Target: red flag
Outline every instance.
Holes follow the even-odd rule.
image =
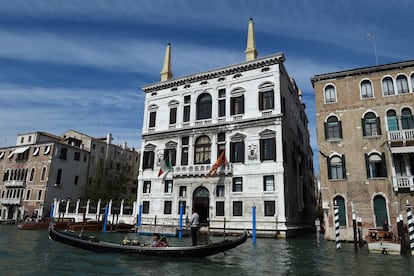
[[[224,149],[218,158],[215,163],[207,174],[206,176],[210,175],[210,174],[214,175],[217,174],[217,171],[219,167],[224,166],[227,162],[225,155],[225,151]]]

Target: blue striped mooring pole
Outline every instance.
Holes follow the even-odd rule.
[[[53,218],[54,206],[53,202],[51,205],[50,217],[51,221]]]
[[[256,207],[254,204],[252,207],[252,243],[255,244],[256,244]]]

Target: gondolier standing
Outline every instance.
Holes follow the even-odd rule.
[[[199,227],[199,216],[197,212],[196,212],[194,208],[192,208],[192,214],[190,222],[191,228],[192,245],[194,246],[197,245],[197,234]]]

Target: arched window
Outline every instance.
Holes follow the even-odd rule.
[[[29,181],[32,182],[34,178],[35,172],[35,168],[32,168],[30,174]]]
[[[331,139],[341,139],[342,137],[342,128],[341,123],[336,116],[330,116],[325,124],[325,138],[326,140]]]
[[[341,180],[346,179],[345,176],[345,156],[343,156],[335,155],[327,159],[328,161],[328,179],[333,180]]]
[[[43,167],[41,173],[41,179],[39,180],[44,181],[45,180],[46,172],[46,167]]]
[[[398,94],[408,93],[409,91],[407,77],[404,75],[399,75],[396,79],[397,84],[397,88]]]
[[[336,98],[336,94],[335,87],[333,85],[329,85],[325,87],[325,103],[334,103],[338,100]]]
[[[197,164],[210,164],[211,160],[211,143],[209,137],[205,136],[201,136],[199,137],[198,137],[195,143],[195,150],[194,163]]]
[[[382,81],[382,86],[383,94],[384,96],[393,95],[395,94],[393,83],[393,81],[391,77],[385,77]]]
[[[376,223],[376,227],[381,227],[386,219],[387,223],[388,221],[388,216],[386,206],[386,201],[384,197],[380,195],[376,195],[373,200],[374,210]]]
[[[414,73],[413,73],[410,78],[411,78],[411,84],[412,92],[414,92]]]
[[[387,171],[386,164],[385,155],[383,152],[382,154],[376,153],[372,153],[370,154],[365,154],[366,167],[367,173],[367,178],[372,178],[387,177]]]
[[[363,80],[361,83],[361,98],[372,98],[373,96],[372,85],[370,81],[368,80]]]
[[[212,110],[212,100],[211,95],[207,93],[204,93],[200,95],[197,100],[197,120],[200,120],[207,119],[211,118]]]
[[[414,129],[414,121],[413,116],[410,109],[409,108],[405,108],[403,109],[402,110],[401,121],[402,129]]]
[[[388,130],[391,131],[395,131],[399,129],[397,117],[396,111],[394,110],[388,110],[387,112],[387,116]]]
[[[380,118],[376,117],[376,115],[372,112],[368,112],[364,117],[362,120],[363,137],[364,136],[374,136],[381,135],[380,122]]]
[[[338,195],[339,196],[335,196],[333,200],[333,206],[337,206],[338,207],[339,221],[339,225],[341,226],[345,226],[347,225],[346,222],[347,221],[346,216],[347,216],[346,214],[345,201],[343,197]]]

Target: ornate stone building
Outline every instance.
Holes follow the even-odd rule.
[[[160,82],[142,87],[146,97],[142,134],[141,163],[138,185],[138,201],[141,205],[143,222],[152,222],[156,216],[158,224],[178,221],[181,203],[184,207],[185,216],[190,216],[192,207],[199,213],[201,222],[210,224],[211,231],[222,231],[225,223],[227,231],[239,232],[252,227],[252,209],[256,212],[258,235],[286,237],[312,225],[315,218],[314,176],[312,159],[313,155],[309,143],[308,121],[305,111],[305,105],[301,100],[301,92],[284,67],[285,56],[281,53],[258,58],[255,44],[253,23],[250,19],[249,24],[245,62],[173,79],[170,65],[171,45],[167,46]],[[171,164],[171,170],[158,176],[160,170],[168,169]],[[217,173],[211,172],[211,168],[219,166]]]
[[[316,100],[317,130],[320,165],[320,179],[324,213],[327,226],[325,237],[330,240],[335,238],[333,219],[333,206],[335,202],[339,208],[341,238],[351,240],[353,236],[352,221],[352,213],[361,218],[364,229],[382,226],[385,219],[396,231],[396,220],[399,213],[405,217],[405,206],[407,202],[413,204],[414,180],[414,61],[395,63],[317,75],[312,78]]]

